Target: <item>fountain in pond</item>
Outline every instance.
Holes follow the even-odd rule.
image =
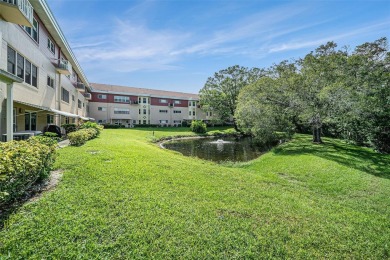
[[[213,141],[209,143],[214,144],[222,144],[233,143],[230,141],[225,141],[221,139],[216,140],[218,141]]]

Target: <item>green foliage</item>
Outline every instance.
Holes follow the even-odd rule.
[[[215,73],[213,77],[209,77],[205,85],[200,91],[200,100],[203,110],[207,110],[212,111],[225,121],[229,120],[234,116],[237,104],[236,101],[240,91],[243,87],[256,81],[264,75],[264,71],[257,68],[248,69],[248,68],[236,65]]]
[[[390,101],[390,55],[386,38],[382,38],[370,43],[366,43],[356,47],[354,51],[350,52],[346,49],[338,50],[335,42],[329,42],[295,62],[283,62],[268,69],[267,78],[260,80],[251,86],[243,88],[238,99],[238,105],[235,116],[240,127],[244,131],[251,132],[260,139],[271,139],[277,131],[289,133],[293,131],[306,131],[311,129],[313,133],[313,142],[321,143],[321,137],[323,133],[355,142],[360,145],[372,146],[377,150],[384,153],[390,153]]]
[[[192,132],[196,133],[200,133],[202,134],[207,132],[207,128],[206,124],[203,121],[199,120],[193,120],[191,123],[191,124],[190,128]]]
[[[125,128],[125,125],[109,124],[103,124],[104,129],[114,129]]]
[[[50,170],[55,158],[56,141],[50,138],[42,136],[35,136],[37,137],[32,137],[26,141],[15,141],[0,143],[0,206],[13,202],[22,196],[30,186],[39,181],[46,179],[49,176]]]
[[[95,136],[91,138],[94,138],[100,135],[101,132],[103,131],[104,127],[103,125],[100,125],[94,122],[87,121],[89,122],[86,122],[81,125],[80,125],[79,129],[94,129],[96,130],[96,134],[93,135]]]
[[[84,128],[74,132],[68,134],[68,138],[70,142],[71,145],[76,146],[80,146],[84,144],[89,140],[93,139],[99,136],[99,130],[98,132],[97,128],[91,127],[89,128]]]
[[[72,132],[74,132],[78,130],[78,126],[75,124],[64,124],[60,126],[63,127],[65,130],[66,134],[68,134]]]
[[[61,148],[55,166],[65,170],[64,177],[57,188],[33,203],[26,204],[9,218],[4,229],[0,231],[0,258],[11,259],[162,259],[321,259],[325,258],[334,259],[388,259],[389,254],[390,176],[390,155],[377,154],[370,149],[355,146],[336,139],[324,138],[324,145],[313,145],[309,135],[295,135],[292,141],[281,145],[256,160],[228,167],[189,157],[150,144],[147,138],[153,134],[150,128],[125,130],[105,130],[98,139],[85,146]],[[155,137],[195,134],[185,128],[153,128]]]

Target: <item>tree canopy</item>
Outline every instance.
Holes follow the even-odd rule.
[[[212,111],[218,115],[223,120],[228,120],[235,117],[234,116],[237,104],[237,98],[241,89],[247,85],[256,81],[264,75],[264,71],[257,68],[250,69],[236,65],[215,73],[213,77],[208,78],[204,86],[200,91],[200,98],[201,104],[204,110]]]
[[[277,132],[289,133],[294,132],[312,132],[314,142],[321,142],[321,134],[346,139],[362,145],[374,146],[380,152],[390,152],[390,58],[387,39],[382,38],[372,42],[357,46],[352,52],[345,48],[338,49],[337,44],[332,41],[320,46],[314,51],[302,58],[292,62],[284,61],[267,69],[260,80],[241,88],[237,101],[237,106],[235,114],[240,129],[264,141],[274,139]]]

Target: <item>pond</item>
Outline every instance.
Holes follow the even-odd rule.
[[[270,149],[270,146],[258,146],[254,144],[252,138],[248,137],[237,138],[233,137],[227,137],[223,138],[202,138],[180,139],[167,142],[163,144],[165,148],[179,152],[186,156],[194,156],[202,159],[209,160],[220,163],[225,161],[242,162],[248,161],[256,158]]]

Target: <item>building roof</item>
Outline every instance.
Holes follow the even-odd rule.
[[[92,92],[98,92],[105,93],[109,92],[111,93],[131,95],[139,96],[163,97],[164,98],[173,98],[189,100],[198,100],[199,96],[196,94],[169,91],[152,89],[141,88],[113,85],[94,83],[89,83],[92,88]]]

